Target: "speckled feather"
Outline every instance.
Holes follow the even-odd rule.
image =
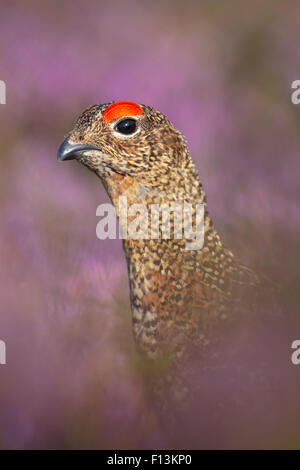
[[[231,319],[240,312],[244,292],[259,284],[258,277],[249,269],[241,265],[224,245],[214,227],[208,211],[206,197],[196,169],[188,150],[185,138],[164,115],[149,106],[140,105],[143,113],[136,117],[140,130],[131,137],[117,136],[113,129],[119,119],[107,122],[103,118],[103,113],[112,103],[92,106],[82,113],[69,135],[70,144],[85,144],[97,146],[100,152],[91,152],[80,157],[79,161],[97,174],[101,179],[118,213],[118,196],[127,196],[128,204],[141,203],[146,205],[168,203],[180,203],[205,204],[204,233],[204,246],[199,250],[187,250],[185,246],[186,238],[165,240],[159,233],[159,239],[122,240],[128,266],[134,337],[139,348],[149,358],[156,359],[167,353],[175,363],[185,357],[192,348],[209,344],[214,335],[214,329],[218,324]]]

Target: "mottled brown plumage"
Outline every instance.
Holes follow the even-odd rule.
[[[240,312],[245,293],[259,281],[252,271],[238,263],[232,254],[222,243],[207,209],[206,197],[195,166],[190,156],[184,137],[169,121],[165,116],[149,106],[140,105],[143,114],[129,116],[136,120],[137,130],[133,135],[120,135],[115,126],[127,116],[120,116],[106,122],[102,115],[110,104],[96,105],[84,111],[67,137],[68,148],[67,157],[60,152],[60,159],[76,158],[100,177],[117,211],[119,196],[126,196],[129,204],[137,203],[147,205],[180,203],[203,204],[205,208],[204,228],[205,232],[203,248],[196,250],[186,250],[186,238],[164,240],[160,229],[159,239],[124,240],[123,245],[128,265],[134,336],[139,349],[152,359],[167,357],[174,363],[180,362],[195,346],[202,347],[210,343],[218,326],[229,321]]]

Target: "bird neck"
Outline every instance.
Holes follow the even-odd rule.
[[[120,223],[122,234],[125,234],[124,248],[126,253],[135,250],[139,251],[143,246],[147,249],[154,252],[161,243],[168,246],[168,252],[173,249],[177,252],[179,248],[187,248],[191,236],[195,238],[195,231],[200,229],[208,237],[215,240],[220,245],[220,239],[214,228],[207,206],[206,196],[193,161],[188,154],[180,166],[174,168],[164,175],[160,172],[159,177],[154,177],[153,173],[135,177],[119,174],[114,172],[103,180],[104,185],[113,204]],[[164,214],[169,221],[169,236],[163,231]],[[159,229],[153,225],[154,218],[158,216]],[[177,229],[175,225],[181,222],[181,226]],[[202,233],[197,233],[200,239]],[[178,229],[181,233],[178,238]]]
[[[216,254],[222,255],[224,249],[207,209],[206,197],[193,162],[189,160],[177,170],[172,169],[172,174],[166,175],[166,182],[161,177],[158,183],[155,179],[139,178],[133,178],[127,175],[112,174],[104,183],[120,220],[123,215],[120,209],[120,197],[126,198],[127,209],[126,228],[129,229],[133,220],[128,209],[131,205],[138,204],[146,209],[146,216],[149,223],[146,230],[148,237],[135,239],[128,237],[122,241],[127,261],[128,268],[134,335],[139,346],[150,357],[155,357],[158,349],[158,329],[163,317],[166,321],[178,308],[178,297],[188,286],[192,285],[195,271],[199,271],[203,279],[210,276],[206,269],[201,272],[201,265],[208,264],[211,272],[220,259]],[[183,230],[181,239],[170,238],[165,240],[160,229],[155,240],[151,236],[151,206],[164,204],[171,205],[175,203],[180,205],[189,204],[194,208],[198,205],[203,207],[204,245],[198,249],[187,249],[187,238]]]

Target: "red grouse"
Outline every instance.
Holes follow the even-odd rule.
[[[205,346],[211,342],[216,327],[230,322],[240,308],[244,294],[259,282],[256,275],[249,269],[240,264],[229,250],[225,248],[214,226],[207,208],[206,196],[184,137],[163,114],[151,107],[127,101],[122,101],[107,104],[91,106],[80,115],[74,127],[60,147],[58,154],[58,160],[77,160],[91,170],[101,179],[118,214],[120,196],[126,196],[128,205],[141,204],[150,210],[152,205],[190,204],[193,208],[201,204],[204,208],[204,244],[198,249],[187,249],[187,238],[183,232],[182,238],[164,238],[161,225],[155,238],[151,236],[149,223],[149,236],[138,239],[124,238],[123,245],[128,265],[134,338],[139,348],[149,358],[158,359],[164,356],[176,363],[182,361],[193,348]],[[175,216],[171,214],[171,224]]]

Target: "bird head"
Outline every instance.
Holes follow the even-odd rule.
[[[128,101],[120,101],[101,105],[94,105],[86,109],[79,117],[73,129],[68,135],[61,145],[58,152],[58,160],[77,160],[95,172],[104,180],[115,175],[128,176],[155,185],[158,181],[168,183],[168,176],[171,170],[179,170],[184,164],[185,155],[188,154],[184,137],[170,122],[165,116],[153,108]]]

